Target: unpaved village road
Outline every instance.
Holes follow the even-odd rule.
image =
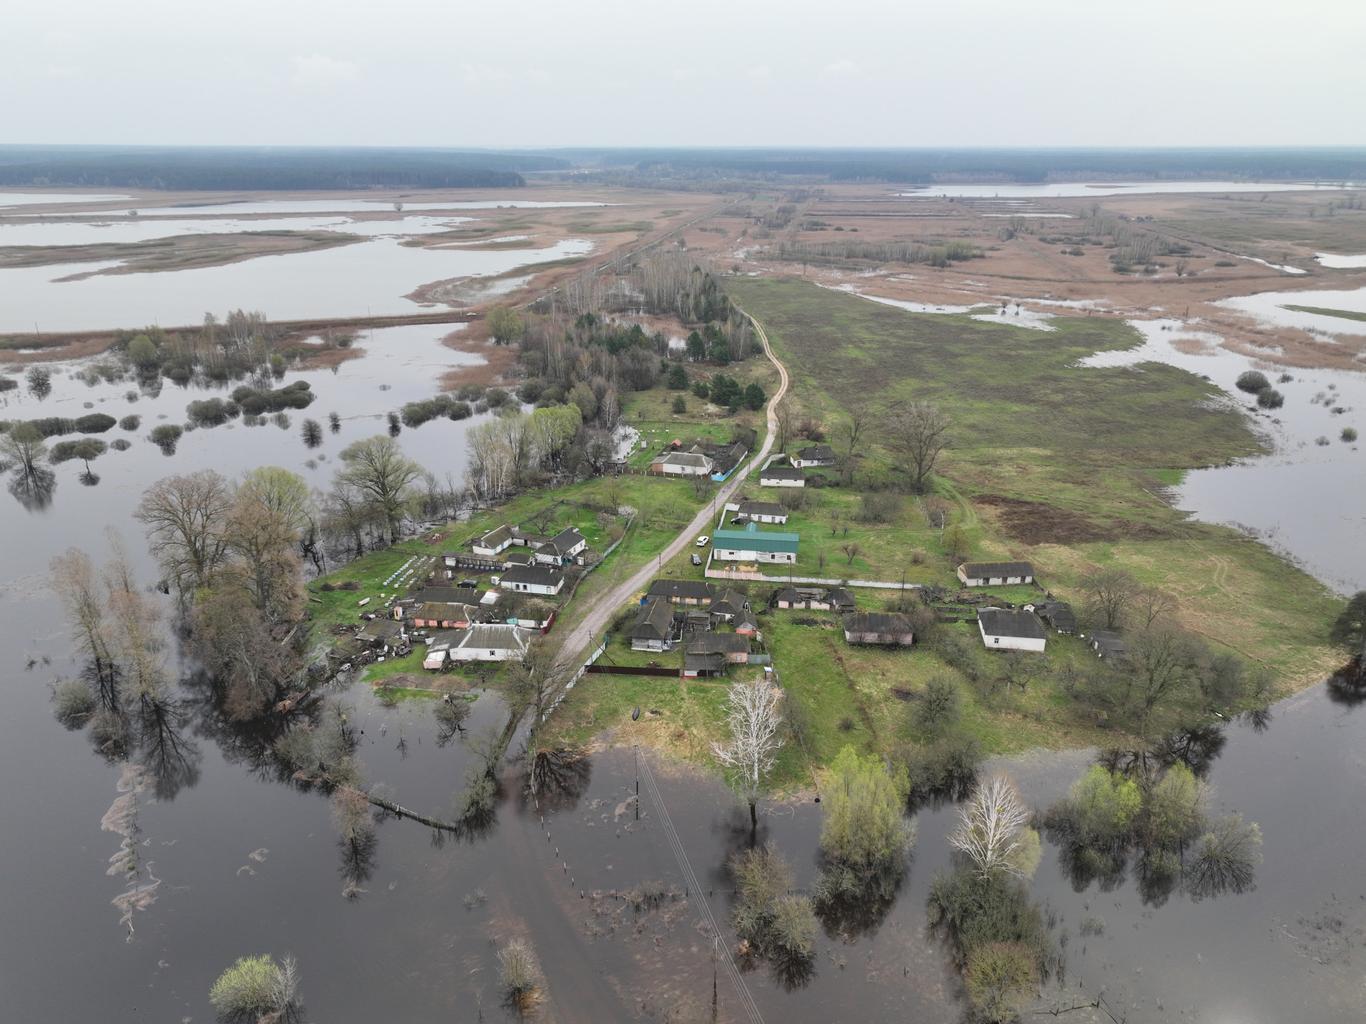
[[[714,508],[721,506],[744,482],[749,473],[771,453],[777,434],[777,407],[789,388],[789,377],[786,367],[777,359],[762,324],[742,309],[752,322],[766,355],[779,371],[780,385],[768,403],[766,412],[767,428],[765,440],[748,464],[738,469],[727,482],[720,487],[713,502],[706,505],[656,558],[649,561],[630,577],[598,597],[595,603],[564,637],[556,669],[566,673],[577,669],[586,656],[595,637],[600,638],[609,622],[619,609],[646,588],[662,562],[670,560],[690,545],[698,534],[709,529]]]

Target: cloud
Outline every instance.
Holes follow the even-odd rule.
[[[327,90],[355,79],[359,73],[359,66],[353,62],[315,53],[307,56],[295,56],[291,58],[292,70],[291,81],[297,87],[314,90]]]
[[[822,75],[826,77],[841,78],[849,78],[861,76],[862,72],[860,65],[850,59],[842,59],[825,66],[822,70]]]

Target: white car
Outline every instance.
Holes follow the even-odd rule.
[[[701,535],[695,542],[696,546],[700,548],[706,547],[710,540],[709,535]]]

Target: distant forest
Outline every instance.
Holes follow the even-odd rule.
[[[517,187],[526,184],[524,174],[621,185],[740,188],[755,181],[874,182],[912,185],[954,181],[1030,183],[1088,179],[1177,180],[1204,179],[1366,182],[1366,147],[1098,149],[838,149],[718,148],[626,149],[592,148],[513,151],[383,148],[0,146],[0,187],[63,187],[198,190],[302,190],[391,188]]]
[[[656,179],[796,178],[845,182],[865,181],[912,184],[954,181],[1037,183],[1053,180],[1112,179],[1189,179],[1366,181],[1366,147],[1303,147],[1295,148],[1015,149],[574,149],[544,151],[579,165],[594,166],[605,179],[647,176]]]
[[[64,187],[184,190],[298,190],[399,188],[521,187],[526,183],[521,172],[568,168],[568,161],[558,156],[513,153],[427,149],[39,146],[0,146],[0,187]]]

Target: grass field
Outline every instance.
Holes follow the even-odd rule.
[[[1358,311],[1344,310],[1332,308],[1292,304],[1287,304],[1284,308],[1295,311],[1357,321],[1366,321],[1366,313]]]
[[[929,399],[952,418],[952,447],[944,454],[936,489],[957,505],[975,557],[1029,558],[1050,588],[1075,598],[1078,578],[1095,565],[1119,565],[1178,599],[1182,624],[1215,642],[1275,668],[1286,691],[1317,679],[1334,661],[1325,637],[1340,602],[1318,582],[1235,530],[1194,522],[1167,503],[1162,492],[1187,468],[1219,464],[1263,450],[1244,417],[1212,384],[1174,367],[1150,363],[1131,368],[1078,368],[1077,361],[1095,351],[1129,348],[1140,340],[1125,324],[1098,318],[1055,318],[1056,332],[1040,332],[940,315],[918,315],[796,281],[738,278],[727,284],[739,301],[763,322],[771,340],[793,374],[795,405],[831,428],[852,403],[865,403],[875,411],[896,399]],[[908,503],[906,515],[885,533],[894,551],[915,527]],[[890,458],[877,450],[876,415],[870,437],[869,472],[880,473]]]

